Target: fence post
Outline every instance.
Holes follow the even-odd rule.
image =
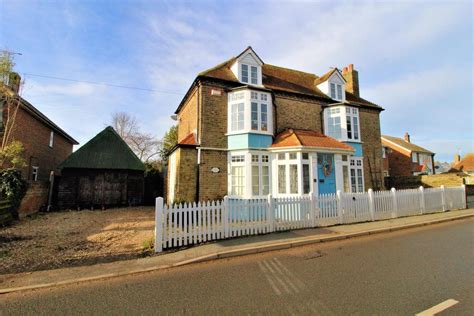
[[[316,227],[316,222],[315,217],[316,219],[315,212],[316,212],[314,196],[312,193],[310,196],[310,213],[311,227]]]
[[[441,191],[442,205],[442,209],[444,213],[447,210],[446,205],[445,188],[445,186],[443,185],[441,185]]]
[[[371,221],[373,221],[375,220],[374,207],[374,194],[373,189],[370,188],[368,191],[369,203],[369,210],[371,218]]]
[[[398,216],[398,206],[397,199],[396,190],[395,188],[391,188],[391,192],[393,199],[393,207],[392,218],[397,218]]]
[[[162,244],[163,238],[163,210],[164,202],[162,197],[158,197],[157,199],[156,197],[155,208],[155,252],[162,252],[163,250],[163,242]]]
[[[230,220],[229,215],[229,205],[228,196],[226,195],[223,200],[223,212],[224,230],[224,237],[227,238],[229,237],[229,224]]]
[[[424,190],[423,186],[420,186],[419,189],[421,195],[420,198],[420,214],[422,215],[424,213],[425,209],[425,205]]]
[[[273,232],[275,231],[274,226],[274,203],[273,199],[272,194],[269,194],[267,198],[268,201],[267,206],[267,224],[269,228],[269,232]]]
[[[340,190],[337,190],[336,194],[337,198],[337,209],[339,221],[339,224],[343,224],[343,216],[342,199],[342,194]]]
[[[464,184],[462,184],[463,194],[463,208],[466,209],[467,207],[467,202],[466,189],[466,185]]]

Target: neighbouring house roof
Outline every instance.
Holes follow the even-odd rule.
[[[382,139],[401,147],[411,152],[418,152],[430,154],[434,153],[424,148],[410,142],[405,141],[403,138],[400,138],[386,135],[382,135]]]
[[[325,135],[318,132],[309,130],[287,129],[276,136],[271,148],[296,147],[309,147],[329,149],[348,151],[354,151],[354,148],[331,137]]]
[[[20,96],[19,96],[21,103],[23,109],[29,113],[38,120],[49,127],[56,133],[61,135],[74,145],[80,144],[62,129],[60,127],[47,117],[29,102]]]
[[[179,140],[178,145],[186,145],[197,146],[198,144],[196,140],[195,134],[193,133],[191,133],[188,135],[180,141]]]
[[[145,169],[144,165],[124,141],[110,125],[102,131],[72,154],[60,165],[61,169],[69,168],[92,169],[110,169],[133,170],[144,171]]]
[[[321,77],[314,74],[292,69],[285,68],[268,64],[263,64],[262,69],[262,82],[264,87],[272,90],[290,93],[294,93],[324,99],[331,103],[336,102],[318,89],[316,85],[328,79],[338,68],[332,69]],[[236,61],[238,57],[234,57],[214,67],[199,73],[197,78],[208,78],[222,80],[236,84],[242,85],[232,72],[231,67]],[[380,106],[346,91],[346,102],[351,104],[370,107],[383,110]],[[177,113],[182,105],[181,103],[176,111]]]
[[[474,171],[474,153],[468,153],[468,154],[464,156],[461,160],[453,165],[449,171],[452,172],[465,172]]]

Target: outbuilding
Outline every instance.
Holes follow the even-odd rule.
[[[114,206],[138,205],[143,203],[144,189],[144,165],[112,127],[109,126],[72,154],[60,165],[61,171],[61,176],[59,180],[57,199],[57,204],[60,209],[75,208],[101,208]]]

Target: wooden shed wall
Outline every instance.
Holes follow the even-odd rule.
[[[109,206],[139,205],[143,203],[144,193],[144,175],[143,171],[125,170],[80,169],[63,169],[58,188],[57,202],[59,209],[82,207],[81,208]]]

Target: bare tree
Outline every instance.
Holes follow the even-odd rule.
[[[14,62],[12,53],[8,51],[0,51],[0,135],[1,139],[0,148],[0,169],[7,167],[19,167],[24,165],[24,160],[22,156],[23,150],[23,144],[13,139],[13,136],[17,114],[21,105],[20,88],[22,85],[20,77],[17,73],[13,72]]]
[[[148,163],[158,158],[161,152],[161,141],[151,134],[141,132],[137,119],[126,112],[116,112],[112,114],[112,126],[138,157],[141,161]]]

